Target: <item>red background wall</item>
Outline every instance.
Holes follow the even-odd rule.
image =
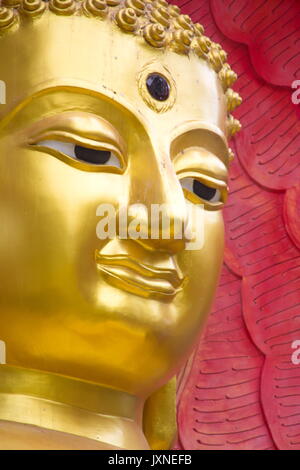
[[[296,79],[300,80],[300,2],[296,0],[178,0],[172,2],[205,27],[205,34],[222,45],[229,54],[229,62],[240,78],[233,87],[243,96],[243,105],[233,114],[242,121],[243,131],[231,142],[237,156],[231,166],[229,201],[225,210],[226,232],[226,250],[223,271],[214,307],[205,332],[199,344],[190,372],[179,396],[178,408],[179,430],[179,448],[192,449],[300,449],[300,366],[292,363],[292,343],[300,337],[300,106],[292,103],[292,84]]]

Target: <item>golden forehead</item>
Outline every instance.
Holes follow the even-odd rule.
[[[148,45],[158,49],[169,48],[177,53],[186,55],[195,54],[200,60],[205,60],[218,75],[226,97],[228,113],[227,126],[227,133],[229,138],[241,129],[240,123],[230,113],[243,102],[241,98],[231,87],[238,77],[227,62],[227,55],[220,45],[212,41],[205,36],[203,26],[198,23],[193,23],[190,16],[181,14],[179,6],[171,5],[165,0],[51,0],[47,2],[40,0],[0,0],[0,37],[10,31],[21,29],[23,19],[30,17],[36,20],[43,15],[46,10],[58,15],[84,15],[88,17],[96,17],[100,20],[109,21],[117,25],[123,32],[143,37]]]

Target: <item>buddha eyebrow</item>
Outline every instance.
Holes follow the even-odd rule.
[[[102,115],[94,109],[94,106],[90,105],[88,111],[86,109],[86,102],[81,107],[81,103],[73,99],[69,103],[59,99],[62,93],[67,93],[80,100],[80,98],[90,98],[95,100],[104,101],[116,111],[123,114],[128,115],[128,112],[145,130],[148,126],[140,113],[137,113],[133,105],[125,99],[126,97],[120,95],[106,87],[101,90],[91,88],[87,88],[79,84],[75,85],[49,82],[39,89],[29,95],[25,98],[9,111],[5,117],[0,122],[1,128],[5,128],[6,125],[15,119],[19,115],[23,113],[28,109],[30,110],[30,118],[32,115],[32,108],[35,109],[36,105],[36,100],[41,100],[42,104],[34,114],[43,115],[47,116],[57,109],[59,112],[76,111],[91,112],[100,116]],[[47,100],[51,100],[49,108],[49,101],[47,106]]]
[[[100,117],[104,117],[100,111],[99,113],[99,108],[96,109],[93,101],[90,101],[91,104],[87,106],[85,101],[81,107],[81,103],[72,99],[70,103],[60,103],[58,98],[60,94],[65,92],[80,100],[81,98],[97,100],[100,102],[105,102],[111,109],[114,113],[118,113],[125,118],[129,115],[135,120],[142,129],[146,132],[147,128],[147,123],[141,112],[136,109],[135,105],[130,102],[124,95],[121,95],[107,87],[103,87],[103,90],[88,88],[83,86],[61,85],[51,86],[42,89],[38,92],[33,94],[24,104],[24,106],[30,106],[32,100],[37,98],[46,99],[50,99],[53,97],[53,109],[60,109],[60,112],[76,111],[89,112],[97,115]]]
[[[176,136],[171,145],[172,153],[175,155],[181,151],[186,148],[193,147],[202,147],[209,151],[215,155],[224,163],[228,165],[229,161],[228,154],[228,146],[227,148],[225,137],[222,136],[222,133],[218,133],[208,128],[199,127],[197,127],[186,129],[181,133]]]
[[[124,138],[116,140],[122,140],[124,145],[120,146],[120,151],[125,154],[127,150],[125,136],[119,128],[110,119],[111,114],[102,112],[101,103],[105,102],[114,113],[118,113],[122,118],[122,122],[128,122],[128,115],[135,121],[140,129],[147,134],[147,123],[140,112],[135,109],[131,103],[126,100],[126,97],[115,95],[112,97],[104,92],[79,86],[74,86],[63,84],[54,84],[51,82],[48,86],[44,86],[29,95],[15,106],[0,122],[0,132],[14,132],[17,130],[20,134],[20,139],[28,137],[28,130],[32,125],[38,121],[50,118],[56,119],[62,113],[72,112],[77,113],[93,114],[101,119],[107,120],[118,132]],[[66,91],[72,99],[66,103],[62,97]],[[97,101],[99,101],[99,105],[97,107]],[[93,101],[86,101],[89,99]]]
[[[44,136],[52,135],[53,139],[60,135],[67,137],[73,132],[79,135],[83,138],[96,141],[103,140],[106,142],[117,146],[122,153],[126,152],[126,146],[125,142],[115,127],[109,122],[100,116],[85,112],[79,111],[65,111],[42,119],[36,123],[34,123],[34,132],[29,141],[35,142],[38,138],[43,140]]]

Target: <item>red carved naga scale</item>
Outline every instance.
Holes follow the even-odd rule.
[[[240,77],[234,87],[243,97],[243,104],[234,114],[243,124],[243,129],[232,142],[236,157],[231,166],[229,201],[225,210],[226,234],[225,262],[214,307],[190,368],[183,376],[178,402],[179,437],[177,448],[205,450],[227,450],[300,449],[300,366],[291,362],[293,342],[300,339],[300,106],[292,103],[292,83],[300,79],[300,2],[295,0],[172,0],[196,21],[202,23],[208,36],[221,44],[228,53],[228,61]]]

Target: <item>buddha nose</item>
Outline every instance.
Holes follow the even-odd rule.
[[[187,206],[183,191],[175,171],[171,162],[159,162],[156,164],[149,165],[148,168],[137,167],[133,168],[129,192],[128,228],[138,225],[138,229],[139,235],[136,241],[149,250],[156,250],[174,253],[184,250],[186,241],[185,234],[185,229],[188,215]]]

